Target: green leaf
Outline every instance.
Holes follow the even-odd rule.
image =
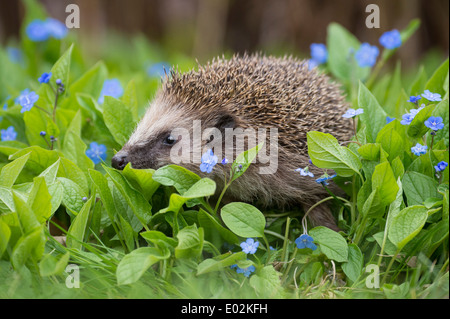
[[[9,156],[9,159],[12,160],[16,159],[22,156],[31,152],[30,156],[27,162],[27,168],[37,173],[40,173],[54,163],[59,159],[59,155],[57,151],[53,150],[54,151],[44,149],[38,146],[32,146],[23,149]]]
[[[416,205],[422,205],[426,199],[431,198],[440,198],[441,196],[438,192],[437,188],[439,183],[430,177],[417,172],[409,171],[404,174],[402,181],[404,192],[406,196],[409,206]]]
[[[246,151],[245,151],[238,155],[232,165],[232,170],[234,173],[232,177],[232,181],[236,180],[239,177],[244,174],[244,173],[255,159],[259,151],[263,145],[263,143],[262,143],[258,145]]]
[[[364,258],[358,246],[352,243],[348,245],[348,262],[342,263],[342,269],[346,275],[351,281],[356,282],[360,276],[363,270]]]
[[[40,275],[44,277],[49,276],[59,275],[63,273],[68,263],[70,257],[70,253],[68,252],[58,258],[50,253],[45,255],[42,259],[39,264]]]
[[[425,126],[424,122],[431,116],[434,109],[436,105],[432,104],[427,106],[423,109],[417,114],[416,115],[409,126],[407,132],[410,137],[415,138],[419,138],[423,136],[429,129],[429,128]]]
[[[413,82],[409,91],[409,95],[412,96],[416,96],[424,92],[424,89],[428,79],[424,66],[421,66],[418,72],[414,81]]]
[[[360,68],[357,64],[355,60],[351,55],[351,49],[355,52],[358,50],[361,44],[356,37],[343,27],[336,23],[332,23],[328,26],[327,35],[328,63],[331,72],[340,79],[346,81],[350,81],[356,79],[364,79],[370,74],[370,68]]]
[[[88,171],[91,179],[98,189],[100,193],[100,197],[108,215],[111,222],[114,222],[117,215],[116,207],[112,196],[111,191],[108,185],[108,182],[105,176],[98,171],[91,169]]]
[[[181,194],[185,193],[192,186],[201,179],[199,176],[183,167],[175,165],[169,165],[160,168],[154,172],[153,177],[152,175],[153,180],[165,186],[174,186],[177,191]]]
[[[444,84],[449,73],[449,59],[447,58],[436,70],[432,76],[427,83],[425,87],[426,90],[429,90],[434,93],[438,93],[442,96],[443,96],[447,93],[444,89]]]
[[[35,229],[40,228],[41,225],[35,215],[30,206],[20,197],[16,191],[13,191],[12,194],[15,209],[19,219],[22,231],[24,234],[28,234],[34,231]]]
[[[90,210],[94,197],[91,197],[84,205],[80,211],[72,222],[68,230],[68,233],[66,241],[67,247],[77,249],[81,249],[84,239],[89,218],[90,214]]]
[[[19,238],[14,247],[12,251],[11,258],[11,263],[15,269],[20,269],[26,262],[30,258],[34,261],[38,261],[42,256],[44,252],[45,241],[46,241],[44,233],[43,226],[36,228],[31,232]]]
[[[120,262],[117,267],[116,272],[117,281],[119,285],[131,284],[139,280],[149,267],[158,262],[162,260],[166,259],[170,257],[170,253],[168,249],[162,249],[151,247],[143,247],[132,251],[132,252],[124,256]]]
[[[222,219],[225,224],[231,231],[237,235],[245,238],[256,237],[264,237],[265,219],[263,214],[255,207],[249,204],[245,203],[237,202],[233,202],[228,204],[223,207],[221,211],[221,215]]]
[[[75,133],[69,129],[66,134],[63,145],[63,153],[67,158],[75,163],[81,170],[86,171],[90,169],[94,168],[94,164],[92,160],[86,156],[86,145],[79,136]]]
[[[154,193],[158,188],[160,184],[152,178],[155,171],[152,169],[133,169],[130,164],[127,164],[125,168],[123,169],[122,173],[127,179],[134,188],[140,191],[144,196],[147,200],[150,200]]]
[[[11,231],[8,225],[0,219],[0,259],[5,251],[8,245],[9,240],[11,236]]]
[[[206,259],[199,264],[197,268],[197,275],[201,275],[209,272],[218,271],[222,269],[230,266],[236,263],[241,260],[245,260],[247,255],[243,251],[235,253],[228,252],[215,258]]]
[[[24,167],[26,163],[30,157],[31,152],[29,152],[24,155],[16,159],[12,162],[4,166],[3,167],[0,173],[0,186],[5,186],[3,187],[11,188],[14,184],[17,178]]]
[[[209,241],[215,244],[215,238],[220,237],[226,242],[230,244],[238,244],[239,240],[237,236],[233,233],[227,229],[222,226],[215,218],[206,212],[202,209],[200,209],[197,216],[199,224],[204,229],[205,233],[205,238]]]
[[[274,298],[278,296],[281,288],[280,273],[275,270],[273,266],[269,265],[259,270],[253,275],[251,277],[249,283],[254,288],[257,295],[261,295],[266,298]]]
[[[404,130],[404,127],[397,121],[392,121],[392,122],[383,127],[378,134],[376,139],[376,143],[378,143],[382,146],[383,150],[389,154],[388,158],[390,162],[391,161],[398,156],[403,159],[404,150],[408,151],[406,148],[408,144]]]
[[[50,217],[52,212],[51,201],[51,195],[49,194],[47,186],[44,177],[35,177],[34,179],[33,186],[30,193],[28,198],[27,203],[34,213],[39,223],[42,224]]]
[[[333,169],[339,176],[348,177],[354,175],[355,173],[360,174],[359,171],[362,166],[358,157],[351,151],[347,148],[339,145],[338,141],[330,134],[312,131],[307,133],[308,153],[314,165],[320,168],[329,169]]]
[[[62,201],[64,205],[74,211],[78,212],[82,208],[84,204],[83,197],[87,197],[87,193],[82,190],[80,186],[71,180],[61,177],[56,178],[60,183],[63,191],[62,195]]]
[[[162,246],[167,245],[168,247],[172,247],[174,248],[176,247],[178,243],[175,239],[168,237],[163,233],[159,231],[153,230],[149,231],[141,232],[140,234],[145,240],[158,246]]]
[[[104,121],[114,138],[118,144],[123,145],[127,142],[135,127],[135,125],[131,111],[123,102],[119,100],[109,96],[105,96],[105,100],[103,106],[103,113]]]
[[[443,118],[444,128],[435,132],[436,133],[435,137],[435,141],[438,141],[443,140],[447,148],[449,147],[449,129],[450,125],[449,120],[449,101],[450,100],[446,99],[437,104],[435,109],[433,110],[432,115],[432,116],[439,117]],[[428,140],[431,140],[431,136],[428,136]]]
[[[423,206],[411,206],[404,209],[393,218],[388,231],[388,237],[391,242],[396,245],[399,250],[400,250],[412,239],[417,235],[424,225],[428,217],[427,209]]]
[[[194,224],[181,229],[177,234],[178,242],[177,248],[176,246],[175,251],[175,258],[194,258],[200,255],[202,251],[203,247],[203,243],[204,237],[203,228],[199,228]]]
[[[360,82],[359,85],[358,102],[358,106],[364,109],[364,113],[361,114],[361,118],[366,126],[367,136],[368,142],[373,142],[377,139],[375,138],[386,123],[386,117],[387,115],[383,108],[380,105],[372,93],[366,88],[364,84]]]
[[[101,61],[97,63],[70,86],[69,91],[71,95],[75,96],[76,93],[83,92],[84,94],[88,94],[95,98],[99,97],[104,82],[107,76],[107,69],[104,63]]]
[[[379,192],[380,200],[384,205],[388,205],[395,200],[397,192],[398,192],[399,188],[396,181],[395,177],[389,162],[384,162],[384,163],[377,165],[374,172],[372,176],[372,189],[378,188]]]
[[[138,117],[138,104],[136,92],[136,85],[135,80],[131,80],[126,86],[122,100],[129,110],[131,111],[133,120],[134,122],[138,122],[139,118]]]
[[[368,216],[372,218],[382,217],[384,214],[386,205],[382,202],[382,197],[380,196],[379,187],[377,187],[373,189],[373,190],[365,201],[361,212],[362,216]]]
[[[319,244],[322,253],[326,255],[330,259],[334,260],[338,262],[344,262],[348,261],[348,246],[346,240],[338,233],[326,227],[322,226],[319,226],[314,228],[309,231],[309,235],[313,237],[314,241]]]

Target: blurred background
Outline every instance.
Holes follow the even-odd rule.
[[[68,14],[64,11],[67,5],[73,3],[80,7],[81,29],[72,29],[71,33],[76,33],[79,41],[93,54],[101,58],[104,41],[116,34],[141,35],[157,46],[162,47],[168,52],[176,52],[203,62],[215,55],[225,53],[261,51],[276,54],[293,54],[305,57],[309,56],[309,44],[314,43],[325,43],[328,23],[337,21],[355,35],[361,41],[378,45],[378,38],[383,32],[396,28],[401,29],[407,26],[411,19],[420,18],[422,23],[421,28],[397,54],[405,67],[413,65],[430,55],[437,55],[436,60],[448,55],[449,41],[449,0],[443,0],[245,0],[48,0],[39,0],[50,16],[64,22]],[[19,38],[21,25],[25,14],[23,2],[17,0],[0,0],[0,43],[5,44]],[[368,29],[365,25],[366,16],[370,13],[365,13],[366,6],[372,3],[379,5],[381,27],[377,29]],[[132,59],[133,51],[128,57]],[[126,40],[121,44],[126,46]]]

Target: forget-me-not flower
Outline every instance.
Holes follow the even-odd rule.
[[[37,95],[34,91],[28,92],[30,91],[22,91],[26,93],[23,93],[21,94],[16,101],[19,104],[22,106],[21,113],[31,110],[31,109],[37,101],[39,99],[39,95]]]
[[[90,148],[86,151],[86,155],[96,164],[100,163],[102,160],[105,161],[107,156],[106,152],[107,150],[106,146],[102,144],[98,144],[97,142],[91,142],[90,144]]]
[[[424,146],[419,143],[416,144],[416,145],[411,148],[411,152],[417,156],[423,155],[426,154],[427,150],[427,146],[426,145]]]
[[[99,105],[104,103],[104,97],[106,96],[110,96],[115,98],[119,98],[123,95],[124,91],[119,80],[117,79],[112,79],[108,80],[105,80],[98,101]]]
[[[448,165],[448,163],[444,161],[439,162],[435,167],[434,165],[434,167],[436,171],[436,172],[440,172],[444,170],[445,170],[445,169]]]
[[[421,96],[419,95],[417,96],[410,96],[410,97],[407,101],[407,102],[416,103],[421,99]]]
[[[431,116],[424,122],[425,126],[433,130],[434,131],[440,130],[440,129],[444,128],[444,126],[443,119],[440,117],[435,117]]]
[[[352,118],[365,112],[364,111],[362,108],[357,108],[359,109],[348,109],[344,115],[342,115],[342,117],[347,118]]]
[[[259,242],[254,240],[253,238],[248,238],[246,241],[241,243],[240,246],[241,247],[243,252],[247,254],[253,254],[256,252],[259,245]]]
[[[356,52],[355,54],[355,58],[358,63],[359,67],[372,67],[375,65],[377,58],[379,54],[379,49],[375,46],[373,46],[368,43],[362,43],[360,47]]]
[[[13,126],[10,126],[6,129],[2,129],[1,132],[1,141],[12,141],[16,139],[17,135],[17,134]]]
[[[423,94],[421,96],[426,99],[430,101],[434,101],[439,102],[437,101],[442,101],[441,95],[439,93],[435,93],[428,91],[430,90],[425,90]]]
[[[295,169],[295,171],[300,173],[301,176],[307,176],[314,177],[314,174],[313,173],[309,171],[309,167],[304,167],[306,168],[299,168]]]
[[[302,234],[302,235],[298,237],[295,241],[295,245],[296,244],[298,249],[311,248],[309,249],[316,250],[317,248],[317,246],[313,243],[314,239],[310,236],[307,234]]]
[[[214,156],[212,149],[208,149],[206,153],[203,154],[201,158],[201,162],[200,169],[202,172],[211,173],[213,168],[217,163],[218,162],[218,158],[215,154]]]
[[[379,41],[382,46],[388,49],[394,49],[400,47],[402,43],[402,41],[400,33],[398,30],[394,29],[395,30],[385,32],[380,38]]]
[[[52,75],[52,72],[46,73],[44,72],[39,78],[38,80],[40,84],[45,83],[49,83],[50,80]]]

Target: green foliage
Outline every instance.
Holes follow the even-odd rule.
[[[381,79],[377,73],[395,50],[384,50],[375,69],[359,67],[350,52],[359,49],[360,41],[337,23],[332,23],[328,29],[327,45],[329,53],[327,69],[349,94],[349,104],[364,111],[355,121],[355,138],[351,141],[339,141],[333,135],[317,132],[307,132],[308,152],[313,164],[329,174],[334,171],[338,177],[327,182],[339,184],[347,194],[331,195],[323,201],[334,201],[336,205],[332,206],[341,228],[339,232],[320,226],[308,230],[309,225],[297,211],[288,211],[278,214],[242,202],[220,203],[229,186],[247,171],[262,145],[239,154],[229,168],[231,177],[222,188],[209,178],[200,176],[180,166],[170,165],[157,169],[135,169],[128,165],[120,172],[109,166],[110,158],[127,140],[158,86],[159,79],[149,78],[144,69],[145,61],[140,58],[126,66],[124,61],[106,57],[105,61],[89,61],[77,43],[71,45],[70,38],[45,42],[38,46],[23,34],[24,66],[13,66],[4,48],[0,48],[0,100],[8,106],[0,111],[2,130],[13,125],[18,134],[16,141],[0,141],[0,276],[16,277],[15,282],[0,281],[0,297],[20,297],[32,285],[34,293],[54,286],[44,296],[72,297],[76,294],[64,285],[68,263],[81,266],[83,284],[76,296],[89,298],[146,296],[151,297],[203,298],[207,297],[316,298],[334,295],[341,298],[362,297],[408,297],[413,290],[416,297],[448,297],[449,167],[437,173],[435,166],[442,161],[449,162],[448,59],[428,77],[424,67],[418,67],[407,89],[400,65]],[[401,116],[417,106],[406,101],[409,95],[419,95],[426,89],[442,95],[442,101],[429,103],[417,114],[409,126],[400,124]],[[122,97],[106,96],[103,105],[98,102],[104,81],[117,76],[125,88]],[[31,110],[23,113],[14,100],[25,87],[35,90],[40,98]],[[106,159],[96,165],[86,153],[93,141],[106,146]],[[368,266],[379,266],[381,287],[370,289],[365,285]],[[26,23],[46,15],[37,2],[27,0]],[[142,38],[131,41],[141,56],[157,57],[158,53]],[[443,118],[444,128],[434,134],[424,123],[431,115]],[[306,233],[312,237],[317,249],[296,247],[295,239]],[[251,238],[259,243],[255,253],[245,253],[239,245]],[[404,43],[420,25],[414,20],[401,34]],[[36,83],[37,75],[52,71],[51,85]],[[427,153],[418,157],[410,149],[417,143],[428,146]],[[172,62],[185,70],[192,64],[181,58]],[[62,79],[65,92],[55,93],[56,79]],[[386,125],[386,116],[398,118]],[[213,197],[217,189],[223,189],[219,198]]]

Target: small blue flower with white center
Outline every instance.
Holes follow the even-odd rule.
[[[437,173],[442,171],[445,170],[448,165],[448,163],[444,161],[439,162],[435,167],[434,165],[434,167]]]
[[[308,248],[312,250],[316,250],[317,248],[317,246],[313,243],[314,239],[310,236],[307,234],[302,234],[302,235],[298,237],[295,241],[295,245],[296,244],[298,249],[303,249]]]
[[[304,167],[306,168],[299,168],[295,169],[295,171],[300,173],[301,176],[307,176],[314,177],[314,174],[313,173],[309,171],[309,167]]]
[[[364,113],[364,110],[361,108],[357,108],[359,109],[348,109],[344,115],[342,115],[342,117],[347,118],[354,118],[356,116]]]
[[[49,35],[56,39],[62,39],[67,35],[68,31],[68,30],[65,24],[60,21],[56,19],[51,18],[47,18],[45,21],[46,28]]]
[[[6,129],[2,129],[1,132],[1,141],[13,141],[15,140],[17,136],[17,132],[15,130],[13,126],[10,126]]]
[[[224,157],[221,162],[222,165],[225,165],[229,163],[228,159],[225,157]]]
[[[416,145],[411,148],[411,152],[415,155],[418,156],[426,154],[427,150],[427,146],[426,145],[424,146],[419,143],[416,144]]]
[[[372,67],[375,65],[377,58],[379,54],[379,50],[376,46],[372,46],[368,43],[362,43],[360,47],[356,52],[355,54],[355,58],[357,62],[360,67]]]
[[[123,95],[124,91],[119,80],[117,79],[112,79],[108,80],[105,80],[98,101],[99,105],[104,103],[104,97],[106,96],[110,96],[115,98],[119,98]]]
[[[202,172],[211,173],[213,168],[217,163],[218,162],[218,158],[215,154],[214,156],[212,149],[208,149],[207,152],[202,155],[200,169]]]
[[[394,29],[395,30],[385,32],[380,38],[379,41],[381,45],[387,49],[394,49],[399,47],[402,45],[402,41],[400,33],[398,30]]]
[[[245,277],[249,277],[256,269],[254,265],[250,265],[249,267],[245,268],[241,268],[236,264],[233,265],[229,267],[236,270],[237,273],[241,273],[244,274]]]
[[[52,72],[46,73],[44,72],[39,78],[39,80],[38,78],[39,83],[43,84],[44,83],[49,83],[50,80],[52,75]]]
[[[444,125],[442,117],[435,117],[431,116],[424,122],[425,126],[433,130],[434,131],[440,130],[440,129],[444,128]]]
[[[316,61],[318,64],[322,64],[326,62],[327,62],[328,56],[326,45],[321,43],[312,43],[310,46],[310,52],[312,60]]]
[[[102,144],[98,144],[97,142],[91,142],[90,144],[90,148],[86,151],[86,155],[96,164],[100,163],[102,160],[105,161],[107,156],[106,152],[107,150],[106,146]]]
[[[253,238],[248,238],[246,241],[241,243],[240,246],[241,247],[243,252],[247,254],[253,254],[256,252],[259,245],[259,242],[254,240]]]
[[[401,124],[404,125],[410,125],[412,121],[415,117],[425,106],[422,106],[417,109],[412,109],[411,108],[410,113],[403,114]]]
[[[27,93],[24,93],[20,95],[16,101],[22,106],[21,113],[31,110],[31,109],[37,101],[39,99],[39,95],[38,95],[33,91],[29,92],[29,94],[27,90]]]
[[[425,90],[423,94],[421,94],[422,97],[428,100],[433,102],[437,102],[442,101],[441,95],[439,93],[435,93],[428,91],[430,90]]]
[[[410,96],[410,97],[407,101],[407,102],[416,103],[422,98],[419,94],[418,96]]]

